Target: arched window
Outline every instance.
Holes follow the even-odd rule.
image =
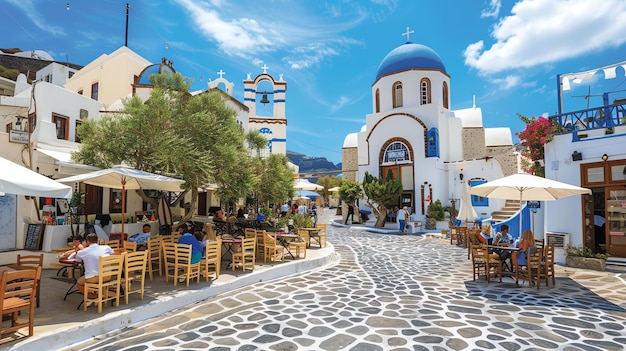
[[[380,90],[378,89],[376,89],[375,96],[375,111],[376,113],[380,112]]]
[[[443,82],[442,90],[443,90],[442,94],[443,102],[443,107],[445,108],[449,108],[448,97],[449,92],[448,91],[448,87],[447,82]]]
[[[422,78],[420,82],[420,103],[421,105],[430,104],[431,102],[431,87],[430,80],[427,78]]]
[[[402,91],[403,87],[401,82],[395,82],[393,86],[393,108],[402,107],[403,105],[403,96]]]
[[[383,163],[392,163],[398,161],[410,161],[410,156],[409,151],[407,147],[404,143],[400,142],[391,143],[386,149],[383,160]]]

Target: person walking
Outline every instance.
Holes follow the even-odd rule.
[[[399,229],[401,233],[405,233],[405,228],[406,220],[408,216],[407,208],[406,206],[397,210],[397,221],[399,224]]]
[[[348,223],[348,222],[349,217],[352,223],[354,220],[354,205],[350,203],[348,205],[348,213],[346,217],[345,224],[346,226]]]

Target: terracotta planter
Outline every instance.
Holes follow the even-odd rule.
[[[592,270],[603,271],[606,269],[606,260],[597,258],[592,258],[572,256],[566,256],[566,262],[567,266],[575,268],[590,269]]]

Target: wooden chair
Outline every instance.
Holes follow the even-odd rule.
[[[145,277],[148,253],[148,251],[136,251],[134,252],[126,252],[124,264],[124,275],[122,279],[122,283],[124,287],[125,304],[129,304],[129,295],[132,293],[140,293],[142,301],[144,296]],[[132,286],[133,281],[138,283],[138,287],[133,290]]]
[[[138,246],[136,242],[126,241],[124,241],[123,249],[127,252],[136,252],[137,250],[137,246]]]
[[[266,231],[264,230],[257,230],[255,231],[256,235],[256,246],[255,251],[256,249],[257,256],[259,256],[259,259],[262,258],[264,259],[265,252],[264,243],[264,239]]]
[[[153,272],[158,271],[160,276],[162,276],[162,259],[161,238],[157,237],[151,237],[148,241],[147,251],[147,255],[146,269],[149,275],[149,278],[152,282],[153,278]]]
[[[38,279],[41,275],[41,268],[37,267],[36,269],[29,269],[17,270],[10,272],[3,272],[0,281],[0,292],[2,296],[0,299],[0,307],[3,316],[7,314],[11,314],[11,326],[6,328],[0,323],[0,337],[5,334],[16,332],[23,327],[28,326],[28,336],[32,336],[33,332],[35,308],[35,296]],[[21,311],[28,311],[28,322],[23,322],[19,321],[19,316]]]
[[[325,224],[317,224],[314,226],[320,230],[315,235],[311,236],[310,240],[312,240],[317,241],[317,242],[320,246],[321,247],[326,247],[326,236],[327,232],[326,231],[327,225]]]
[[[480,234],[480,229],[467,229],[467,242],[468,254],[467,258],[470,259],[470,253],[472,245],[479,245],[483,244],[480,240],[479,238]]]
[[[528,281],[530,286],[536,284],[538,289],[540,288],[541,276],[542,254],[542,250],[537,248],[536,246],[528,248],[525,255],[526,265],[524,266],[518,264],[516,259],[514,263],[515,269],[515,274],[516,284],[519,284],[520,280],[524,281]]]
[[[121,286],[121,276],[126,252],[120,255],[100,256],[98,262],[99,268],[98,281],[93,283],[85,282],[83,298],[83,307],[86,312],[90,303],[95,303],[98,307],[98,313],[101,313],[103,304],[109,301],[115,301],[115,305],[119,307],[119,302]],[[97,295],[91,299],[90,294]]]
[[[256,238],[256,230],[253,228],[244,228],[244,234],[245,238]]]
[[[485,272],[487,282],[489,283],[492,275],[491,271],[493,268],[494,274],[499,277],[499,281],[502,282],[502,264],[501,260],[494,255],[490,255],[487,246],[483,244],[479,245],[472,245],[472,256],[473,272],[474,274],[473,279],[475,280],[480,274],[481,268],[483,268]]]
[[[270,234],[266,232],[264,238],[264,263],[267,263],[268,258],[271,262],[275,262],[279,260],[284,263],[284,247],[277,242],[276,236]]]
[[[468,228],[464,227],[453,226],[450,230],[450,244],[452,245],[454,240],[455,241],[456,241],[455,245],[459,245],[465,241],[466,229]]]
[[[104,245],[108,245],[110,247],[114,250],[122,248],[121,247],[121,243],[119,239],[112,239],[114,240],[109,240],[104,242]]]
[[[8,265],[11,267],[18,269],[33,269],[42,268],[39,272],[39,276],[37,277],[36,292],[36,308],[40,307],[40,297],[41,275],[41,271],[43,268],[44,254],[36,255],[25,255],[17,254],[17,261],[16,265]]]
[[[214,241],[207,241],[205,248],[205,257],[201,260],[201,265],[204,269],[205,279],[208,283],[210,274],[216,274],[214,279],[218,279],[219,277],[221,266],[221,249],[222,245],[221,238],[218,238]]]
[[[544,247],[543,256],[543,263],[540,270],[541,278],[545,280],[546,288],[548,285],[549,278],[551,278],[553,286],[555,285],[555,279],[554,256],[554,244],[550,244]]]
[[[196,282],[199,283],[200,281],[200,261],[192,264],[192,246],[187,244],[175,244],[176,246],[175,262],[174,273],[174,286],[176,286],[180,279],[184,279],[186,282],[186,286],[189,286],[189,282],[196,277]]]
[[[236,265],[240,264],[244,272],[249,264],[250,265],[250,269],[254,271],[255,261],[255,243],[256,239],[248,238],[243,238],[241,246],[241,251],[232,254],[232,269],[234,272]]]
[[[304,236],[300,235],[300,231],[298,231],[298,238],[296,238],[290,242],[289,242],[288,246],[290,251],[295,251],[295,257],[299,258],[302,253],[302,258],[306,258],[306,251],[307,247],[306,236]]]
[[[163,265],[164,271],[166,278],[166,282],[168,282],[170,275],[174,276],[175,274],[176,260],[176,256],[177,244],[169,241],[161,241],[161,248],[163,257]]]
[[[297,231],[297,235],[300,237],[304,238],[306,246],[309,247],[310,245],[310,237],[309,232],[308,230],[298,229]]]

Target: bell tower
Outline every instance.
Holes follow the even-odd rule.
[[[266,155],[270,153],[286,155],[286,132],[287,122],[285,110],[286,92],[287,83],[283,80],[282,73],[277,82],[267,71],[268,67],[265,64],[262,68],[264,72],[252,79],[250,74],[247,75],[247,79],[243,81],[244,87],[244,104],[249,110],[249,130],[257,130],[268,139],[267,149],[264,152]]]

